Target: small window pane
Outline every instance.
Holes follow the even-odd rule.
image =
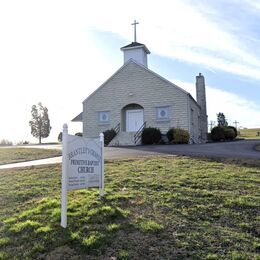
[[[157,115],[157,119],[169,119],[169,108],[168,106],[166,107],[157,107],[156,110]]]
[[[99,112],[99,122],[109,122],[109,112],[107,111],[102,111],[104,112]]]

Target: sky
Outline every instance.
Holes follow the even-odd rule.
[[[230,125],[234,125],[233,121],[239,121],[238,126],[247,128],[260,127],[260,0],[177,0],[145,1],[135,0],[127,1],[107,0],[84,1],[50,0],[40,1],[0,0],[0,140],[5,139],[15,142],[25,141],[38,142],[30,133],[31,106],[40,102],[48,108],[52,129],[49,137],[42,142],[55,142],[64,123],[68,124],[70,133],[82,132],[82,124],[70,121],[82,111],[82,101],[123,65],[123,54],[119,48],[132,42],[134,36],[132,22],[137,19],[137,41],[145,44],[151,52],[148,58],[148,68],[188,91],[195,97],[195,78],[200,72],[205,76],[206,86],[208,121],[216,121],[216,115],[219,111],[224,113]]]

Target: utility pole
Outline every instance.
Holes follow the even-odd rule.
[[[215,121],[210,121],[209,127],[210,125],[210,132],[212,129],[214,125],[215,127]]]
[[[234,125],[235,123],[235,125],[236,130],[239,123],[236,119],[233,123]]]

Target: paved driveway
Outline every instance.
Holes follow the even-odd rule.
[[[255,145],[260,144],[260,140],[246,140],[242,141],[231,142],[215,143],[201,144],[187,145],[153,145],[147,146],[125,147],[105,147],[105,159],[113,159],[130,158],[144,156],[164,154],[177,155],[188,155],[193,156],[214,157],[239,158],[260,159],[260,152],[255,151],[254,148]],[[54,158],[47,159],[4,165],[0,166],[0,169],[8,168],[21,167],[46,164],[59,163],[61,162],[61,157],[56,157]],[[50,149],[50,144],[46,148]],[[44,148],[43,144],[40,148]],[[57,146],[56,145],[55,149],[59,148]],[[61,150],[61,146],[59,147]]]
[[[108,157],[116,157],[120,158],[123,157],[127,157],[127,155],[134,155],[138,156],[150,154],[162,154],[185,155],[195,156],[212,157],[220,157],[239,158],[243,158],[260,159],[260,152],[254,150],[254,145],[260,144],[260,140],[245,140],[243,141],[228,142],[214,143],[201,144],[187,145],[160,145],[142,146],[126,148],[107,148],[106,153],[107,151]]]

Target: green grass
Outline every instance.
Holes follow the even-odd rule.
[[[197,159],[186,157],[167,157],[140,158],[131,160],[111,161],[105,163],[105,198],[100,201],[97,189],[91,189],[69,192],[68,199],[68,229],[60,228],[60,165],[41,166],[19,169],[0,170],[0,259],[66,259],[128,259],[259,259],[260,245],[260,197],[260,161]]]
[[[41,159],[52,157],[56,156],[61,155],[61,151],[53,149],[48,149],[28,148],[19,148],[13,147],[11,148],[0,148],[0,165],[5,164],[19,162],[32,160]]]
[[[260,139],[260,128],[253,128],[251,129],[240,129],[239,132],[240,133],[238,137],[244,138],[247,139]],[[259,136],[258,134],[259,132]]]

